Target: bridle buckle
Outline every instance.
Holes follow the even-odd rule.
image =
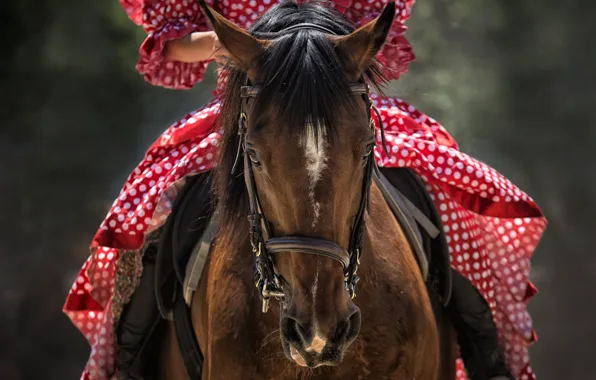
[[[274,285],[271,289],[269,283],[266,277],[263,281],[263,286],[261,291],[262,301],[262,312],[267,313],[269,309],[270,298],[273,297],[279,300],[285,296],[281,288],[279,280],[277,276],[273,279]]]

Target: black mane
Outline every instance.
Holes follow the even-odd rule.
[[[354,109],[356,101],[362,100],[350,94],[350,84],[344,73],[341,63],[343,58],[339,56],[325,34],[316,29],[301,29],[283,34],[284,29],[297,24],[306,23],[319,25],[339,35],[345,35],[354,31],[354,25],[339,12],[319,2],[306,2],[298,4],[292,0],[274,6],[261,16],[248,31],[257,38],[275,40],[266,50],[261,58],[257,83],[261,87],[250,116],[258,115],[266,108],[275,110],[277,123],[287,129],[284,134],[290,138],[302,132],[308,122],[315,127],[315,131],[324,127],[327,139],[337,135],[340,110]],[[214,170],[216,195],[221,225],[231,229],[230,235],[246,237],[233,226],[240,220],[245,223],[247,212],[244,181],[241,173],[231,173],[235,155],[239,145],[237,124],[240,111],[240,88],[247,83],[247,75],[229,65],[225,69],[229,76],[222,107],[220,123],[224,130],[223,145],[220,152],[218,167]],[[375,89],[379,90],[377,79],[383,80],[376,62],[364,72],[364,80]],[[243,168],[243,159],[241,155],[238,168]]]

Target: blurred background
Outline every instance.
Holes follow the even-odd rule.
[[[162,130],[186,113],[206,103],[215,85],[213,72],[191,91],[173,91],[149,86],[135,70],[138,47],[145,33],[128,20],[116,0],[5,0],[0,3],[2,51],[0,65],[0,379],[78,379],[90,351],[84,339],[61,311],[67,292],[88,254],[88,244],[126,177]],[[596,173],[593,156],[596,151],[596,1],[588,0],[505,1],[501,0],[417,0],[407,34],[418,57],[407,74],[391,90],[441,122],[459,141],[461,149],[494,166],[537,200],[551,223],[533,259],[532,279],[541,292],[529,305],[540,341],[531,348],[532,363],[539,380],[596,379],[596,367],[592,361],[596,350],[596,257],[595,253]]]

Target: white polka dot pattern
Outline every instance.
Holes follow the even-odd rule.
[[[91,348],[90,356],[81,379],[109,379],[109,372],[114,366],[115,357],[117,349],[114,337],[114,321],[112,317],[112,307],[110,298],[113,292],[115,265],[118,255],[118,250],[111,248],[100,247],[99,249],[94,249],[92,255],[84,265],[70,291],[64,310],[67,315],[88,341]]]
[[[119,0],[131,20],[138,25],[141,25],[148,34],[139,51],[139,59],[136,68],[149,83],[167,88],[184,89],[189,89],[197,82],[203,79],[207,66],[210,61],[191,63],[166,60],[162,54],[167,41],[178,39],[192,32],[211,30],[207,19],[202,12],[197,1],[185,0]]]
[[[204,78],[209,61],[190,63],[166,60],[163,53],[167,41],[178,39],[192,32],[211,30],[208,21],[200,9],[197,1],[183,0],[119,0],[131,20],[144,28],[148,35],[140,48],[137,69],[149,83],[167,88],[178,89],[189,89]],[[406,73],[408,64],[415,59],[412,48],[404,35],[407,29],[403,23],[409,18],[414,0],[396,1],[396,18],[384,45],[377,57],[383,64],[384,73],[388,79],[398,79],[401,73]],[[242,27],[247,28],[272,4],[273,0],[228,1],[228,0],[218,1],[216,7],[224,16]],[[359,26],[380,15],[386,0],[373,2],[366,0],[341,0],[330,3]],[[213,1],[206,2],[213,5]]]
[[[472,282],[488,302],[495,318],[510,368],[518,379],[536,379],[529,364],[527,348],[536,339],[525,303],[537,292],[529,280],[529,260],[546,226],[546,220],[533,200],[495,170],[459,151],[457,144],[441,125],[402,100],[373,96],[373,101],[380,111],[386,130],[389,155],[377,147],[374,154],[379,165],[385,167],[410,167],[418,173],[425,183],[440,213],[450,249],[452,266]],[[144,158],[129,176],[92,242],[91,253],[68,295],[64,311],[91,344],[91,354],[82,379],[107,379],[114,375],[114,360],[117,350],[113,307],[116,266],[123,250],[137,250],[142,247],[145,237],[164,223],[184,177],[213,169],[221,134],[215,127],[220,105],[220,97],[227,79],[220,76],[214,99],[201,109],[190,113],[167,129],[148,150]],[[183,36],[191,31],[209,29],[206,21],[193,2],[182,0],[154,1],[120,0],[130,18],[150,33],[141,50],[141,58],[137,67],[151,83],[173,88],[188,88],[202,78],[206,63],[188,64],[164,61],[161,54],[165,41]],[[396,2],[398,17],[380,59],[393,62],[391,78],[397,78],[414,58],[409,45],[403,37],[404,27],[401,23],[409,18],[413,0]],[[220,10],[227,18],[247,28],[271,4],[271,0],[230,1],[220,0]],[[387,0],[342,0],[334,2],[337,8],[361,24],[378,15]],[[458,380],[467,379],[462,362],[457,360]]]
[[[383,73],[388,79],[395,80],[399,79],[401,74],[407,73],[407,68],[410,62],[414,61],[415,57],[412,47],[404,35],[407,29],[403,23],[409,19],[414,1],[409,0],[407,1],[396,1],[396,16],[391,29],[382,48],[377,57],[382,64]],[[338,10],[342,10],[347,17],[355,21],[357,26],[363,25],[377,17],[381,14],[386,1],[380,1],[374,2],[370,1],[344,0],[344,1],[334,1]]]

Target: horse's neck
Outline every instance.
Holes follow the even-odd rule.
[[[433,379],[438,367],[438,337],[434,318],[423,281],[415,259],[406,238],[378,189],[372,188],[370,212],[367,222],[364,254],[359,272],[361,279],[354,302],[362,310],[362,326],[358,341],[350,351],[337,373],[333,370],[326,372],[324,377],[312,378],[339,379],[343,378],[341,373],[367,373],[378,378],[416,377],[422,379]],[[280,374],[290,365],[284,357],[279,339],[279,304],[273,300],[270,312],[263,314],[253,278],[253,256],[247,238],[235,248],[225,244],[216,244],[209,257],[199,289],[195,295],[193,303],[193,322],[206,358],[206,367],[211,366],[225,372],[230,366],[230,360],[235,361],[234,367],[243,367],[243,373]],[[412,369],[397,363],[429,363]],[[436,356],[436,366],[432,363]]]
[[[413,251],[402,229],[377,186],[373,183],[366,227],[365,243],[360,274],[361,279],[366,282],[366,271],[377,272],[370,277],[381,278],[397,287],[413,287],[421,292],[427,292]]]

